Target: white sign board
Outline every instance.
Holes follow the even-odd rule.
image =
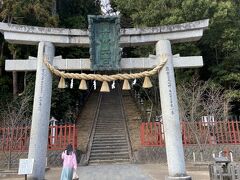
[[[33,169],[34,159],[20,159],[19,164],[18,174],[21,175],[28,174],[32,174]]]

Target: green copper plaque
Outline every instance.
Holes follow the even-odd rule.
[[[89,28],[90,47],[90,51],[91,69],[94,70],[117,70],[121,67],[119,65],[121,56],[120,53],[119,41],[120,37],[120,22],[119,17],[115,16],[88,16]]]

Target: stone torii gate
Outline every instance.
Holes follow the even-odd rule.
[[[36,71],[36,76],[34,100],[32,118],[32,123],[28,158],[34,159],[34,164],[33,173],[29,179],[44,179],[45,171],[45,164],[47,151],[48,137],[48,128],[50,116],[50,112],[52,88],[52,74],[43,62],[43,58],[46,57],[49,63],[58,69],[63,70],[90,70],[91,63],[89,59],[62,59],[61,56],[54,57],[55,51],[55,46],[76,46],[89,47],[90,42],[89,37],[89,32],[78,29],[72,29],[50,28],[0,23],[0,31],[4,34],[4,38],[10,43],[21,44],[38,45],[38,53],[37,58],[29,57],[29,60],[6,60],[5,67],[6,71]],[[208,20],[201,20],[193,22],[174,25],[146,28],[138,29],[134,28],[124,29],[120,30],[120,47],[135,46],[145,44],[156,43],[156,56],[151,56],[147,58],[122,58],[120,64],[120,69],[141,69],[152,68],[160,63],[160,55],[166,55],[168,59],[166,63],[159,73],[159,81],[162,112],[165,134],[168,170],[169,174],[168,179],[191,179],[191,177],[186,175],[184,156],[180,126],[175,81],[174,72],[174,68],[182,68],[199,67],[203,66],[202,56],[181,57],[172,55],[171,47],[171,43],[195,41],[199,40],[202,36],[203,32],[208,26]]]

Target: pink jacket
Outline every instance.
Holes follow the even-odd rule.
[[[61,156],[63,160],[63,167],[75,168],[74,169],[76,170],[77,169],[77,165],[76,156],[74,152],[73,151],[71,155],[67,155],[67,153],[65,150],[62,154],[62,156]]]

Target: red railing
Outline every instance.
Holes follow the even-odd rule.
[[[48,141],[49,139],[48,148],[50,150],[62,150],[66,148],[67,144],[72,144],[75,149],[77,148],[77,135],[76,126],[74,125],[61,125],[59,126],[50,126],[49,128],[49,132]]]
[[[184,145],[204,144],[216,145],[217,144],[240,144],[240,122],[236,121],[227,121],[205,122],[191,122],[181,121],[182,137],[183,146]],[[148,122],[146,123],[142,123],[140,128],[141,142],[142,146],[165,146],[164,135],[164,128],[162,122]]]
[[[31,128],[29,127],[16,127],[12,128],[0,128],[0,151],[28,151],[30,136],[30,132]],[[57,126],[49,126],[48,145],[48,150],[63,150],[66,148],[67,144],[71,143],[74,147],[75,148],[77,148],[77,133],[76,126],[74,125],[61,125]]]
[[[29,142],[30,131],[30,127],[17,127],[15,128],[0,128],[0,151],[10,151],[8,150],[17,151],[24,151],[28,150]]]
[[[163,124],[159,122],[149,122],[147,123],[142,123],[140,129],[141,144],[147,146],[163,146],[165,145],[164,140],[164,135]]]

